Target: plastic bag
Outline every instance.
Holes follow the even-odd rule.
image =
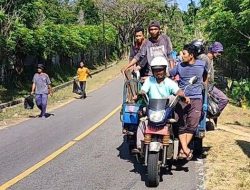
[[[73,82],[73,93],[75,93],[81,95],[82,95],[82,91],[79,85],[78,84],[78,83],[75,79]]]
[[[34,107],[34,96],[32,95],[29,96],[24,99],[24,108],[27,109],[33,109]]]

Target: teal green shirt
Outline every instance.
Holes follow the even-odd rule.
[[[165,78],[159,85],[157,82],[155,78],[156,77],[150,76],[145,81],[141,89],[143,91],[148,94],[149,98],[152,99],[162,99],[167,97],[171,95],[175,95],[178,91],[181,88],[179,88],[177,83],[172,80],[168,78]]]

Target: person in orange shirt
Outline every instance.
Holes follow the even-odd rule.
[[[80,62],[80,66],[77,71],[77,76],[79,81],[80,87],[82,91],[82,95],[81,98],[86,98],[86,82],[88,77],[91,77],[92,79],[92,75],[90,73],[89,69],[86,67],[85,67],[83,62]]]

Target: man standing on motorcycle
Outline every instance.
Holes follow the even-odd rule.
[[[132,44],[130,51],[129,60],[130,62],[139,51],[142,45],[145,41],[144,33],[144,29],[140,27],[136,27],[138,28],[135,28],[135,34],[134,32],[135,42],[133,46]]]
[[[183,62],[177,65],[170,71],[170,75],[173,77],[177,75],[180,77],[179,84],[180,88],[184,91],[186,97],[187,95],[190,99],[190,104],[186,104],[181,102],[178,103],[176,107],[176,112],[178,116],[178,120],[177,125],[179,127],[178,131],[179,137],[180,143],[181,141],[182,148],[180,152],[180,157],[184,157],[188,160],[191,160],[193,155],[191,151],[188,146],[193,137],[194,134],[198,126],[201,115],[202,107],[202,88],[203,82],[207,80],[207,67],[204,61],[197,60],[198,52],[196,46],[190,44],[186,44],[183,49]],[[195,76],[197,77],[197,81],[192,86],[190,79]]]
[[[129,60],[130,62],[134,58],[141,48],[142,46],[146,41],[145,37],[144,36],[144,29],[140,27],[137,27],[135,30],[135,45],[132,46],[130,51]],[[134,71],[138,71],[139,73],[140,78],[143,79],[147,76],[148,70],[147,72],[147,67],[141,68],[140,66],[141,64],[146,65],[147,61],[146,56],[139,64],[138,62],[134,68]]]
[[[129,60],[130,62],[133,58],[139,51],[142,46],[142,45],[145,41],[144,34],[144,29],[140,27],[136,27],[138,28],[135,28],[135,44],[133,45],[132,46],[130,50]],[[133,68],[128,69],[124,72],[126,79],[127,80],[131,81],[128,83],[128,102],[133,102],[133,99],[132,99],[135,94],[138,93],[137,86],[136,82],[132,80],[132,72],[133,70],[137,70],[135,65],[135,67]],[[145,69],[141,69],[143,70],[140,70],[140,76],[143,76],[145,72]]]
[[[228,97],[220,90],[214,86],[214,65],[213,60],[216,59],[221,56],[222,52],[224,51],[223,46],[220,42],[215,42],[209,47],[208,52],[206,55],[204,49],[205,51],[204,42],[201,40],[196,40],[191,43],[194,45],[198,48],[199,52],[198,60],[199,59],[205,61],[208,66],[208,81],[209,93],[218,100],[218,105],[220,112],[221,113],[228,103],[229,101]]]
[[[147,78],[142,86],[140,94],[147,94],[150,100],[151,99],[161,99],[166,98],[172,95],[178,95],[186,98],[184,98],[186,103],[190,103],[190,99],[187,97],[185,97],[184,92],[178,87],[177,83],[167,77],[167,73],[166,69],[168,65],[168,60],[164,57],[160,56],[153,58],[153,59],[151,63],[151,69],[153,74],[154,75]],[[139,149],[141,149],[141,142],[144,138],[144,130],[145,132],[144,126],[140,125],[138,126],[137,135],[137,149],[132,150],[133,153],[139,153]],[[137,99],[137,96],[134,98]]]
[[[172,45],[170,38],[166,35],[161,34],[160,29],[160,23],[157,21],[153,21],[149,24],[148,29],[150,36],[150,38],[144,42],[142,46],[139,51],[130,62],[127,66],[125,66],[122,70],[123,73],[128,69],[133,66],[138,62],[140,67],[143,68],[147,67],[148,73],[145,75],[150,76],[152,75],[151,67],[150,67],[152,59],[155,57],[162,56],[166,58],[171,63],[169,64],[168,62],[168,68],[172,67],[174,63],[172,57],[171,59]],[[143,59],[146,58],[146,62],[145,59]]]

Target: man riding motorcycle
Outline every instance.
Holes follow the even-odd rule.
[[[185,97],[184,92],[179,88],[177,83],[167,77],[167,73],[166,68],[167,70],[168,63],[167,59],[164,57],[160,56],[153,58],[153,59],[151,63],[151,69],[153,74],[154,75],[147,78],[142,86],[140,94],[147,94],[150,100],[151,99],[162,99],[168,97],[172,95],[177,95],[183,97],[184,97],[185,103],[189,104],[190,100],[188,97]],[[143,125],[139,125],[138,127],[137,134],[137,149],[132,150],[132,152],[137,153],[139,153],[141,148],[141,142],[144,138],[144,133],[145,129]],[[134,98],[137,99],[137,96]]]

